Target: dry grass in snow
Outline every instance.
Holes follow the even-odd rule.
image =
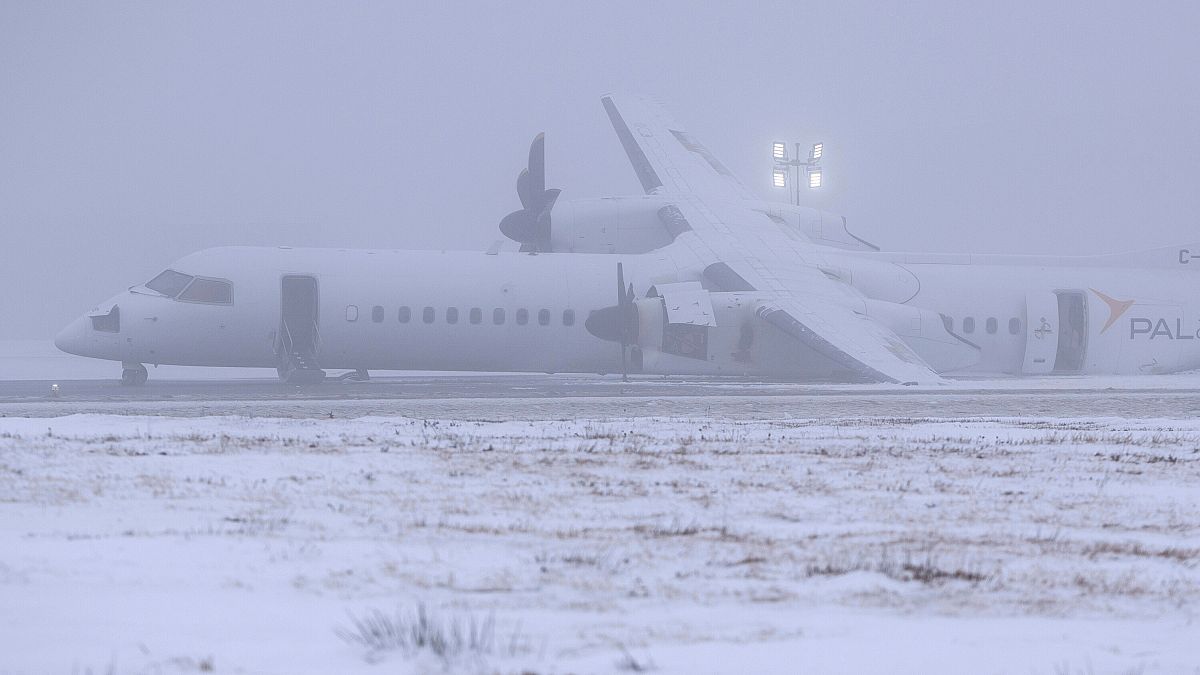
[[[1173,421],[1003,419],[958,421],[887,419],[751,422],[669,419],[503,422],[369,418],[353,420],[75,416],[60,419],[0,419],[0,670],[29,671],[187,671],[202,663],[223,672],[384,672],[380,668],[555,672],[655,668],[664,671],[769,670],[963,672],[986,662],[997,672],[1069,672],[1088,667],[1174,672],[1200,662],[1200,650],[1185,641],[1200,592],[1200,423]]]

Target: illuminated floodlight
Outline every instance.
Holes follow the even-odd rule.
[[[821,159],[823,152],[823,143],[815,143],[812,147],[810,154],[810,161],[816,161]]]
[[[822,185],[822,173],[820,170],[810,171],[808,175],[809,183],[809,188],[812,189],[820,188]]]
[[[773,187],[778,188],[782,188],[786,187],[787,181],[787,171],[784,169],[773,169]]]
[[[772,148],[773,159],[777,161],[783,161],[787,159],[787,148],[785,143],[781,142],[774,142]]]

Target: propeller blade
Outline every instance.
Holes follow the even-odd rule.
[[[561,191],[558,189],[550,189],[543,192],[541,202],[537,211],[537,219],[539,223],[545,221],[545,232],[550,233],[550,222],[551,212]],[[549,244],[549,240],[545,243]]]
[[[625,345],[637,340],[637,307],[634,306],[634,282],[629,281],[629,291],[625,293],[625,305],[620,313],[622,320],[620,327],[623,331]]]
[[[628,382],[628,364],[627,349],[625,343],[623,342],[620,347],[621,351],[622,369],[622,381]]]
[[[617,267],[617,291],[619,326],[622,372],[622,381],[628,381],[628,365],[627,348],[630,341],[630,335],[629,320],[632,307],[632,282],[629,286],[629,294],[626,293],[622,263],[618,262]]]
[[[639,312],[635,300],[635,295],[632,283],[625,284],[623,263],[617,262],[617,301],[615,305],[593,310],[585,321],[585,327],[589,333],[600,339],[620,343],[623,379],[628,379],[628,349],[632,344],[636,350],[636,342],[639,336]]]
[[[544,132],[538,134],[534,139],[530,147],[528,163],[528,169],[530,176],[530,188],[532,196],[539,196],[546,190],[545,171]]]
[[[513,240],[525,244],[538,242],[538,224],[532,217],[529,211],[520,210],[511,213],[504,217],[500,223],[499,228],[504,235]]]
[[[519,175],[517,181],[517,192],[523,208],[529,210],[532,206],[536,197],[531,187],[531,177],[528,169],[523,169]]]
[[[585,322],[585,328],[592,335],[602,340],[621,343],[625,332],[622,327],[624,314],[619,306],[608,306],[590,312]]]
[[[620,262],[617,263],[617,306],[622,308],[626,305],[625,288],[623,269],[623,264]]]
[[[538,133],[530,146],[528,166],[520,172],[516,184],[522,210],[509,214],[500,223],[501,232],[509,238],[522,243],[521,251],[552,251],[551,236],[551,212],[562,190],[545,188],[544,133]]]

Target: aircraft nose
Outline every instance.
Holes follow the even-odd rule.
[[[61,351],[78,355],[83,355],[85,325],[85,317],[78,317],[64,328],[55,336],[54,341],[55,346]]]

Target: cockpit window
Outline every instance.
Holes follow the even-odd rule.
[[[146,287],[157,292],[172,298],[176,296],[192,281],[193,277],[189,275],[184,274],[168,269],[158,275],[153,279],[145,284]]]
[[[201,278],[196,278],[179,296],[178,300],[214,304],[232,304],[232,287],[229,281]]]
[[[107,314],[100,315],[94,314],[90,315],[92,325],[94,330],[105,332],[116,333],[120,333],[120,313],[118,305],[113,305]]]

